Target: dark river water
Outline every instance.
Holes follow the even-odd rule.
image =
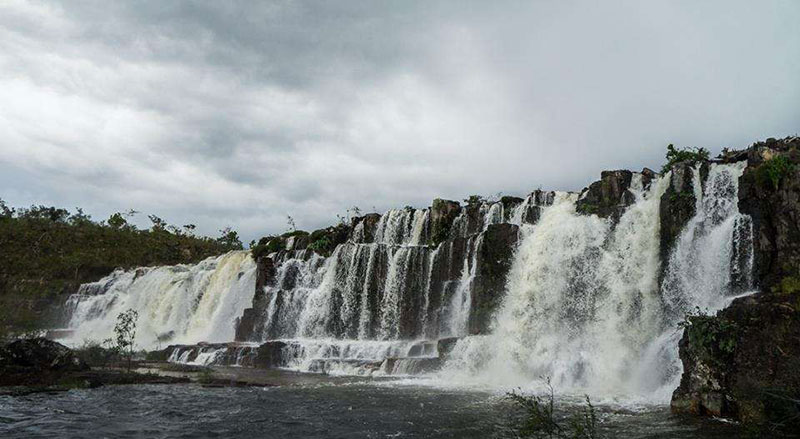
[[[306,386],[227,388],[204,388],[196,384],[170,385],[108,386],[103,388],[50,394],[36,394],[20,397],[0,396],[0,437],[95,438],[137,437],[314,438],[484,438],[511,437],[506,433],[515,412],[502,395],[482,392],[446,390],[414,385],[398,385],[385,383],[318,384]],[[600,405],[598,411],[603,437],[657,438],[729,438],[737,436],[735,426],[718,421],[681,418],[670,415],[668,407],[660,406],[631,409]]]

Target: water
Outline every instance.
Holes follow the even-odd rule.
[[[576,194],[558,194],[554,204],[543,211],[540,221],[523,235],[507,283],[504,299],[491,335],[461,338],[438,378],[444,381],[485,385],[498,388],[529,387],[541,377],[549,377],[558,391],[567,394],[587,393],[595,397],[667,403],[680,378],[682,368],[676,351],[680,333],[675,326],[684,314],[699,306],[712,312],[726,306],[729,297],[750,287],[749,276],[739,276],[738,291],[732,280],[735,274],[752,272],[752,244],[749,218],[740,214],[737,207],[738,180],[745,163],[730,165],[712,165],[704,187],[701,182],[699,168],[695,170],[696,214],[685,227],[667,263],[665,281],[659,289],[659,205],[669,183],[668,176],[655,180],[647,192],[641,186],[641,178],[633,178],[632,190],[636,202],[626,210],[616,225],[597,217],[575,214]]]
[[[69,327],[75,330],[66,343],[77,346],[87,341],[99,342],[114,335],[113,330],[118,314],[128,309],[135,309],[139,314],[136,337],[137,348],[156,349],[171,343],[195,343],[201,341],[219,342],[232,340],[235,332],[235,322],[245,308],[251,305],[255,289],[255,264],[247,251],[238,251],[207,259],[195,265],[183,265],[143,268],[127,271],[118,270],[97,282],[83,285],[78,294],[71,297],[68,304],[73,310]]]
[[[680,377],[682,367],[677,357],[678,321],[696,306],[712,312],[725,306],[734,295],[747,293],[752,283],[752,225],[749,217],[738,213],[738,180],[746,164],[712,164],[704,182],[699,167],[693,172],[697,214],[685,226],[667,260],[659,260],[660,202],[670,183],[670,174],[656,179],[645,189],[641,174],[634,174],[630,191],[633,201],[617,222],[575,212],[578,194],[534,192],[520,204],[507,208],[499,201],[461,207],[449,233],[449,239],[434,247],[430,242],[432,222],[430,209],[399,209],[387,211],[374,225],[358,224],[349,242],[339,245],[327,259],[306,250],[287,250],[274,254],[277,276],[265,286],[266,307],[261,311],[252,343],[278,339],[286,343],[284,367],[292,370],[356,375],[427,374],[431,382],[447,387],[469,386],[505,390],[517,387],[532,389],[541,377],[550,377],[557,391],[565,395],[589,394],[597,399],[666,404]],[[253,299],[254,263],[241,251],[190,266],[164,267],[116,273],[84,288],[83,295],[76,296],[72,324],[78,336],[109,334],[117,311],[130,307],[141,311],[143,344],[150,347],[167,332],[173,342],[232,341],[234,321]],[[521,236],[492,326],[480,336],[469,333],[478,254],[485,242],[486,231],[503,221],[516,225]],[[442,370],[432,374],[428,370],[436,354],[411,355],[411,346],[449,336],[460,337]],[[213,363],[217,354],[208,353],[195,362]]]
[[[46,438],[151,437],[174,438],[216,437],[237,438],[265,437],[276,438],[475,438],[512,437],[505,433],[514,420],[511,408],[501,394],[460,390],[446,390],[387,382],[375,384],[353,382],[342,385],[319,385],[237,388],[203,388],[195,384],[112,386],[89,390],[76,390],[55,394],[37,394],[21,397],[0,396],[0,436],[7,438]],[[736,426],[714,421],[672,417],[664,407],[643,406],[632,408],[611,405],[598,407],[601,433],[608,437],[643,438],[683,438],[687,437],[726,438],[735,436]],[[574,412],[579,407],[568,401],[559,401],[565,412]]]

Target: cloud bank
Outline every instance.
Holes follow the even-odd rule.
[[[797,134],[800,120],[800,3],[792,1],[642,2],[269,2],[9,2],[0,5],[0,196],[14,205],[41,203],[82,207],[97,219],[130,208],[159,215],[174,224],[196,223],[199,232],[214,235],[227,224],[239,230],[245,240],[286,230],[286,215],[294,216],[300,228],[311,229],[331,224],[352,205],[366,211],[406,205],[427,206],[435,196],[460,200],[470,194],[524,194],[537,187],[576,190],[596,179],[601,169],[655,167],[663,163],[664,145],[704,146],[716,153],[724,146],[743,147],[758,139]]]

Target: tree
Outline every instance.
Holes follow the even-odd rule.
[[[115,212],[117,213],[112,214],[107,221],[108,225],[116,229],[120,229],[127,225],[127,221],[124,215],[119,212]]]
[[[0,199],[0,218],[11,218],[14,214],[15,209],[8,207],[8,206],[4,200]]]
[[[295,221],[292,216],[288,215],[287,216],[287,224],[290,232],[291,230],[292,232],[297,230]]]
[[[220,243],[226,247],[230,250],[239,250],[243,249],[243,245],[239,237],[237,232],[230,227],[226,227],[220,231],[222,235],[216,240]]]
[[[136,328],[136,323],[138,319],[138,312],[132,308],[117,315],[117,322],[114,328],[116,339],[116,348],[122,356],[127,357],[127,369],[129,373],[131,369],[132,359],[134,352]]]
[[[167,229],[168,224],[166,221],[155,215],[148,215],[148,217],[154,225],[152,227],[153,231],[163,231]]]

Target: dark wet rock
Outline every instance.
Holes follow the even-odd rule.
[[[632,172],[627,170],[617,170],[615,171],[603,171],[601,174],[601,180],[594,182],[582,192],[580,198],[576,204],[576,210],[580,213],[589,215],[593,214],[603,218],[611,218],[616,222],[622,214],[627,206],[631,205],[635,201],[635,197],[628,189],[630,188],[632,179]]]
[[[381,365],[384,373],[391,375],[414,375],[433,372],[439,369],[442,363],[439,357],[425,357],[423,358],[388,358],[383,361]]]
[[[377,225],[380,221],[381,215],[377,213],[370,213],[360,217],[354,218],[352,221],[352,231],[351,241],[359,243],[369,243],[374,242]],[[360,232],[356,234],[356,230],[360,230]],[[361,227],[357,226],[361,223]]]
[[[413,357],[436,356],[436,342],[428,341],[421,341],[410,348],[406,356]]]
[[[679,347],[684,370],[679,388],[674,392],[671,405],[674,412],[730,417],[749,423],[771,426],[791,421],[789,428],[800,428],[800,407],[797,403],[800,397],[800,298],[798,294],[761,293],[737,299],[715,316],[691,317],[691,325],[685,331]]]
[[[690,162],[682,162],[674,165],[671,170],[670,183],[660,201],[660,255],[662,261],[667,261],[676,240],[688,222],[695,214],[696,198],[694,194],[693,170],[694,164]],[[662,264],[663,268],[667,264]]]
[[[72,350],[61,344],[44,338],[34,338],[16,340],[0,348],[0,385],[12,385],[25,384],[30,382],[45,381],[68,372],[88,370],[89,366],[75,354]]]
[[[459,339],[458,337],[449,337],[437,340],[437,349],[439,356],[442,360],[446,360],[452,351]]]
[[[480,245],[474,250],[478,252],[476,260],[477,265],[471,297],[471,311],[469,321],[469,334],[483,334],[488,333],[491,319],[500,303],[504,294],[506,277],[511,266],[513,254],[519,237],[519,227],[510,223],[491,224],[484,233]]]
[[[528,224],[532,225],[537,223],[541,217],[542,211],[544,207],[552,205],[555,199],[555,192],[551,191],[543,191],[538,189],[530,194],[531,200],[522,216],[522,222]]]
[[[500,202],[503,206],[503,221],[510,221],[513,210],[518,206],[526,200],[522,198],[511,196],[504,196],[500,198]]]
[[[652,170],[648,168],[643,168],[641,172],[642,184],[644,190],[649,190],[651,183],[660,175]]]
[[[780,140],[773,139],[753,145],[747,152],[748,166],[740,180],[739,201],[740,211],[752,217],[755,280],[762,290],[773,291],[791,290],[793,284],[800,285],[800,137],[791,137]]]
[[[271,368],[280,367],[283,363],[283,350],[288,346],[285,342],[279,341],[270,341],[263,344],[258,347],[257,354],[254,360],[253,365],[258,368]]]
[[[460,204],[455,201],[440,199],[438,198],[433,200],[431,208],[430,219],[431,228],[430,235],[430,244],[435,246],[447,239],[450,234],[450,230],[455,219],[459,214],[461,210]]]
[[[335,226],[331,226],[323,229],[316,230],[309,235],[306,248],[324,256],[329,256],[339,244],[346,242],[350,237],[352,231],[351,227],[345,224],[340,224]]]

